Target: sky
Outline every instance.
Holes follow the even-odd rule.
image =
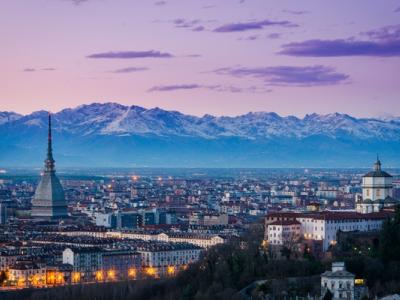
[[[32,0],[2,0],[0,6],[0,111],[13,111],[25,114],[38,110],[58,111],[65,108],[96,102],[116,102],[127,105],[139,105],[147,108],[158,107],[194,115],[238,115],[253,111],[273,111],[283,115],[303,116],[308,113],[347,113],[357,117],[400,116],[400,0],[337,0],[333,1],[317,0],[289,1],[283,0]]]

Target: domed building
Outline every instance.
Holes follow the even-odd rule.
[[[369,172],[363,176],[362,181],[362,200],[356,203],[356,208],[357,212],[362,213],[368,213],[377,212],[381,211],[384,207],[391,207],[397,203],[393,198],[393,177],[389,174],[381,169],[381,163],[378,157],[374,165],[373,171]]]
[[[32,202],[32,207],[31,216],[37,218],[46,218],[55,219],[68,217],[67,207],[63,188],[55,172],[55,162],[53,158],[52,149],[51,115],[49,113],[48,124],[48,141],[47,156],[45,162],[45,167],[40,181],[35,192]]]

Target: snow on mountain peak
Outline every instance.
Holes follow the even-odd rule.
[[[283,117],[273,112],[252,112],[234,117],[205,115],[200,117],[183,114],[177,111],[169,111],[158,108],[147,109],[139,106],[126,106],[111,102],[109,103],[94,103],[66,109],[54,114],[54,125],[55,131],[61,131],[75,135],[85,136],[92,135],[145,135],[168,136],[197,137],[209,139],[215,139],[221,137],[237,137],[251,139],[261,139],[281,137],[294,138],[303,138],[311,136],[320,135],[335,137],[346,135],[366,139],[376,138],[388,140],[400,140],[400,118],[392,118],[388,120],[369,118],[355,118],[346,114],[334,113],[323,115],[312,113],[301,119],[294,116]],[[14,113],[0,112],[0,126],[7,124],[20,124],[40,126],[44,124],[48,112],[40,111],[26,116],[22,116]]]

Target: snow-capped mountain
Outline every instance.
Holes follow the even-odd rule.
[[[258,166],[258,162],[279,166],[306,165],[328,166],[348,161],[357,164],[361,163],[360,158],[367,157],[377,152],[387,154],[390,162],[395,165],[397,159],[400,139],[400,118],[355,118],[349,115],[336,113],[324,115],[312,114],[299,118],[292,116],[283,117],[271,112],[252,112],[244,115],[233,117],[207,115],[200,117],[186,115],[176,111],[167,111],[159,108],[147,109],[137,106],[126,106],[115,103],[93,104],[63,110],[53,115],[53,125],[58,154],[61,161],[68,165],[84,162],[96,165],[127,164],[136,165],[195,166],[199,165],[234,166]],[[8,112],[0,112],[0,149],[8,149],[0,159],[1,164],[11,164],[15,160],[10,149],[14,149],[15,156],[24,155],[25,159],[18,159],[17,162],[36,163],[44,156],[39,150],[44,148],[47,122],[47,112],[39,111],[25,116]],[[368,164],[372,157],[362,165]],[[352,156],[358,157],[355,162]]]
[[[17,114],[13,112],[0,112],[0,125],[6,123],[11,122],[17,120],[23,116],[18,114]]]

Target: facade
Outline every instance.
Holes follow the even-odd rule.
[[[157,240],[166,242],[179,243],[186,243],[198,246],[202,248],[206,248],[206,249],[219,244],[225,243],[225,239],[220,236],[212,234],[197,234],[177,233],[162,233],[158,235]]]
[[[155,232],[137,231],[72,231],[70,232],[61,232],[58,234],[69,236],[89,236],[101,238],[109,238],[130,239],[134,239],[146,241],[157,241],[175,243],[185,243],[194,245],[198,246],[202,248],[208,248],[220,244],[227,242],[225,238],[221,236],[216,234],[202,233],[174,233],[170,232],[164,233]]]
[[[67,208],[64,191],[58,178],[55,172],[55,162],[53,158],[52,151],[51,117],[49,113],[48,124],[48,141],[47,156],[45,162],[45,167],[41,178],[32,201],[32,207],[31,216],[38,218],[63,218],[68,217]]]
[[[141,266],[141,257],[139,253],[134,251],[116,250],[110,251],[104,251],[102,255],[102,267],[103,277],[108,280],[135,279],[139,274]]]
[[[345,262],[332,262],[332,271],[327,271],[321,274],[321,297],[322,299],[328,290],[332,293],[333,297],[332,299],[337,300],[343,299],[350,300],[354,300],[354,289],[355,275],[345,270]]]
[[[0,253],[0,271],[7,271],[11,266],[15,264],[19,255],[17,254],[19,253],[11,253],[4,252]]]
[[[5,225],[7,222],[7,205],[4,203],[0,203],[0,225]]]
[[[147,244],[138,248],[138,252],[140,253],[141,257],[142,268],[145,275],[152,277],[156,277],[171,276],[180,270],[184,269],[191,263],[195,262],[199,259],[202,248],[196,246],[187,244],[162,244],[157,243],[153,244]]]
[[[9,282],[19,287],[23,287],[38,286],[44,285],[46,281],[46,269],[41,267],[36,264],[32,263],[17,263],[8,269],[9,278]]]
[[[63,252],[63,263],[72,266],[72,280],[74,279],[74,275],[79,274],[79,281],[108,281],[128,279],[135,279],[138,275],[141,268],[141,255],[137,252],[129,250],[104,250],[96,247],[86,248],[66,248]]]
[[[268,214],[265,219],[265,239],[270,245],[268,228],[271,223],[278,221],[298,221],[301,225],[300,233],[302,238],[306,240],[322,241],[322,250],[327,251],[330,245],[337,244],[337,231],[375,231],[380,230],[384,221],[391,217],[392,213],[390,212],[383,211],[365,214],[352,211],[322,211],[320,212],[308,212],[304,213],[298,212],[281,212]]]
[[[110,213],[96,213],[95,218],[95,222],[96,226],[102,226],[107,228],[120,229],[136,229],[142,226],[143,220],[142,215],[138,213],[126,212],[114,212]]]
[[[390,207],[397,202],[393,199],[393,177],[389,174],[381,169],[381,163],[378,157],[376,162],[375,162],[373,171],[370,172],[363,176],[362,181],[362,200],[356,203],[356,210],[361,213],[366,213],[377,212],[381,211],[385,207]]]
[[[296,220],[280,220],[269,224],[266,228],[266,234],[268,237],[268,241],[270,245],[277,245],[282,246],[290,243],[297,242],[301,236],[301,223]]]
[[[74,282],[75,274],[79,274],[79,281],[93,281],[96,277],[96,272],[102,270],[102,249],[95,247],[87,247],[83,248],[66,248],[63,252],[63,264],[70,264],[73,268],[73,273],[72,277]]]
[[[203,224],[200,225],[204,225],[207,226],[218,225],[227,225],[229,220],[228,215],[226,214],[206,214],[204,215],[203,216]]]

